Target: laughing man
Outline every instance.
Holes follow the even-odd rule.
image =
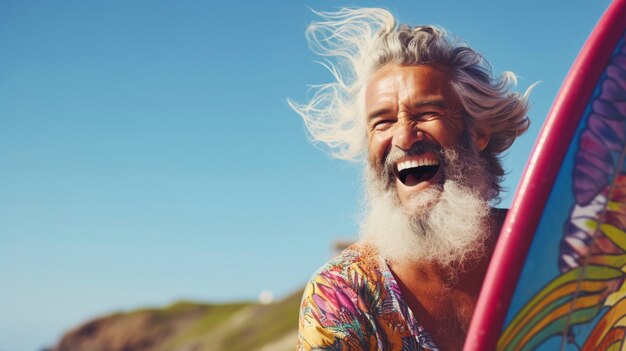
[[[509,72],[496,77],[482,56],[436,27],[398,25],[390,13],[381,9],[345,9],[334,13],[320,13],[322,21],[311,24],[307,32],[312,48],[326,59],[336,81],[318,87],[314,96],[305,104],[290,103],[303,118],[313,140],[326,143],[337,157],[349,160],[364,160],[367,207],[361,225],[361,240],[321,268],[307,284],[301,305],[298,350],[461,350],[467,330],[505,212],[489,205],[497,202],[504,170],[498,157],[528,127],[527,96],[511,91],[516,76]]]

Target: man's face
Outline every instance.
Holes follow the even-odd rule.
[[[406,210],[410,210],[410,200],[424,190],[435,187],[440,188],[445,180],[444,164],[439,151],[444,148],[453,148],[464,143],[466,130],[462,115],[462,109],[459,99],[450,84],[450,80],[445,71],[434,66],[425,65],[413,66],[399,66],[390,64],[382,67],[374,74],[366,86],[365,107],[368,132],[369,162],[378,174],[388,174],[393,183],[386,185],[395,187],[400,203]],[[474,138],[474,146],[481,150],[486,142]]]

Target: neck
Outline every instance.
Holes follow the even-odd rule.
[[[411,309],[419,323],[423,325],[431,334],[438,345],[443,349],[461,349],[463,345],[469,324],[495,245],[506,211],[502,210],[492,209],[490,216],[493,230],[489,235],[486,243],[485,254],[479,259],[467,263],[460,267],[443,267],[437,263],[424,261],[412,262],[395,262],[390,264],[390,268],[401,290],[404,299]]]

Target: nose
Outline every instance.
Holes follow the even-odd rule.
[[[409,120],[403,120],[396,124],[396,129],[393,136],[393,145],[404,150],[409,150],[414,143],[425,140],[425,134],[419,127],[417,122]]]

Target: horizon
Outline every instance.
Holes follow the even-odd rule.
[[[310,9],[329,10],[339,8],[331,0],[277,4],[209,2],[172,3],[146,0],[137,2],[11,1],[0,3],[0,98],[0,241],[0,276],[5,283],[0,308],[0,350],[23,351],[54,345],[63,332],[91,318],[116,311],[167,305],[182,300],[207,302],[256,301],[263,292],[278,300],[297,290],[331,255],[333,242],[357,238],[362,166],[333,159],[309,142],[301,119],[287,106],[287,98],[304,102],[308,85],[328,82],[332,78],[308,47],[303,32],[316,17]],[[530,96],[531,127],[503,157],[506,176],[501,206],[508,207],[544,119],[572,63],[610,1],[526,2],[522,4],[494,4],[484,0],[467,3],[444,1],[423,4],[407,1],[389,2],[369,0],[355,2],[360,6],[388,7],[401,23],[442,25],[485,56],[497,73],[510,70],[519,75],[518,92],[539,81]]]

